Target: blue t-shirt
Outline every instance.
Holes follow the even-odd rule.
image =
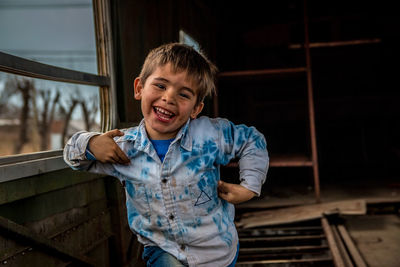
[[[152,143],[157,153],[162,162],[168,150],[169,146],[174,139],[168,139],[166,140],[150,140]],[[90,149],[89,144],[88,144],[85,155],[88,160],[96,160],[95,156],[91,153]]]
[[[150,140],[152,143],[161,161],[163,161],[166,154],[168,150],[169,146],[174,139],[168,139],[166,140]]]

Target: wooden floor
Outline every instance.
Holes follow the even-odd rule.
[[[396,178],[388,179],[379,179],[378,176],[375,180],[369,179],[359,179],[356,181],[340,181],[328,183],[321,181],[321,203],[328,202],[359,199],[364,199],[371,203],[383,201],[400,201],[400,179]],[[266,208],[273,208],[300,205],[315,203],[315,199],[314,188],[310,185],[294,185],[292,184],[275,186],[275,185],[269,186],[268,179],[263,188],[261,196],[236,206],[236,210],[239,212],[242,210]]]
[[[321,203],[327,203],[337,201],[365,199],[368,207],[367,215],[345,215],[345,225],[352,239],[368,266],[373,267],[378,267],[382,266],[389,267],[395,267],[400,266],[400,203],[400,183],[398,179],[367,179],[356,182],[345,181],[328,184],[321,183]],[[312,186],[296,186],[290,185],[281,187],[267,188],[263,188],[263,192],[262,196],[237,206],[236,209],[238,215],[251,211],[275,209],[282,207],[290,207],[315,203],[314,192]]]
[[[382,266],[389,267],[396,267],[400,266],[400,216],[393,214],[381,214],[377,215],[351,216],[346,216],[346,226],[351,236],[369,267],[374,267]]]

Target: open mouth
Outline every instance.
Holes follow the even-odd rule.
[[[175,114],[162,108],[158,107],[153,107],[153,109],[159,120],[166,122],[170,121],[175,115]]]

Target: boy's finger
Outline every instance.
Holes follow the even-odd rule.
[[[220,180],[218,183],[218,189],[219,189],[224,192],[228,192],[230,188],[230,184],[222,181]]]
[[[123,136],[124,134],[124,133],[117,129],[113,129],[115,130],[108,131],[106,134],[111,137],[113,138],[114,137],[119,136]]]
[[[129,163],[130,161],[126,154],[118,147],[116,150],[116,153],[119,158],[119,163],[124,164]]]
[[[223,192],[219,191],[221,192],[218,192],[219,197],[225,200],[227,200],[227,194]]]

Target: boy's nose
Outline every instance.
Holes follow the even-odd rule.
[[[175,92],[174,94],[173,90],[167,90],[169,89],[165,90],[163,95],[162,96],[162,100],[166,102],[168,104],[173,104],[174,106],[175,102]]]

